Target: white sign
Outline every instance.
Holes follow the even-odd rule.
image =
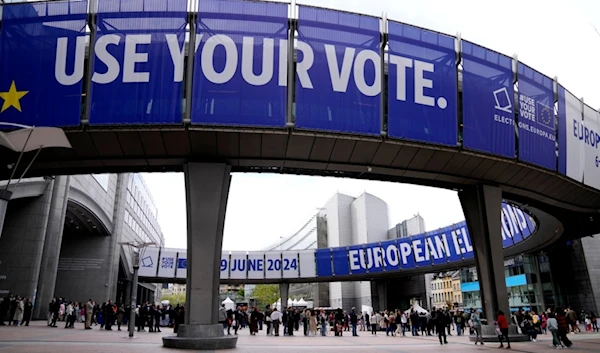
[[[175,270],[177,263],[177,252],[168,250],[166,249],[162,249],[159,260],[158,267],[158,277],[164,277],[173,278],[175,275]]]
[[[178,252],[176,278],[187,278],[187,251]]]
[[[283,277],[281,271],[282,267],[281,260],[281,252],[266,252],[265,255],[265,279],[279,279]]]
[[[230,279],[246,279],[247,273],[247,252],[231,252],[231,258],[229,263],[230,269]]]
[[[584,121],[583,140],[585,148],[584,177],[584,183],[589,186],[593,187],[600,190],[600,120],[599,113],[587,105],[584,108]]]
[[[248,255],[247,268],[248,266],[248,279],[264,279],[264,272],[265,268],[264,253],[260,253],[250,252]]]
[[[155,247],[150,247],[145,249],[145,251],[140,255],[139,262],[139,268],[138,275],[144,277],[155,277],[157,273],[158,262],[159,248]]]
[[[316,278],[316,269],[315,250],[304,250],[299,252],[299,260],[300,278]]]
[[[581,101],[569,92],[565,90],[566,127],[566,175],[571,178],[579,182],[583,182],[584,162],[584,153],[585,149],[579,138],[580,131],[584,131],[582,120],[582,108]]]
[[[220,278],[223,279],[228,279],[229,277],[230,264],[229,257],[229,252],[222,252],[220,266]]]
[[[299,278],[298,251],[284,251],[282,254],[282,266],[283,278]]]

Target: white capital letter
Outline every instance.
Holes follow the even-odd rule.
[[[339,67],[334,45],[325,44],[325,49],[328,66],[333,89],[336,92],[346,92],[355,52],[355,48],[346,48],[344,54],[341,71]]]
[[[412,67],[412,61],[411,59],[394,55],[389,55],[389,63],[397,66],[396,89],[397,90],[396,99],[400,101],[406,101],[406,68]]]
[[[354,63],[354,77],[355,83],[360,92],[365,95],[370,97],[377,96],[381,91],[381,83],[380,78],[381,66],[379,54],[372,50],[364,50],[359,52]],[[368,60],[372,61],[375,69],[375,76],[373,84],[369,85],[366,83],[365,74],[365,65]]]
[[[137,44],[151,44],[151,34],[142,34],[140,35],[125,35],[125,48],[123,72],[123,82],[127,83],[132,82],[130,83],[150,82],[150,72],[135,72],[135,63],[144,63],[148,62],[148,53],[137,53]]]
[[[361,268],[360,264],[360,260],[358,256],[358,250],[351,250],[349,251],[350,261],[350,266],[351,270],[358,270]]]
[[[183,82],[184,64],[184,57],[185,43],[180,49],[178,40],[177,35],[173,34],[165,34],[166,39],[171,57],[174,67],[173,82]]]
[[[201,64],[204,75],[208,80],[216,84],[222,84],[231,80],[235,74],[237,68],[238,58],[237,48],[234,41],[229,37],[225,35],[214,35],[207,40],[203,48],[201,56]],[[218,45],[221,45],[225,48],[225,66],[222,72],[219,73],[215,71],[213,60],[215,50]]]
[[[118,35],[108,34],[102,36],[97,39],[94,52],[96,57],[107,66],[107,71],[104,73],[93,72],[92,81],[101,84],[107,84],[113,82],[118,76],[120,72],[120,67],[118,61],[108,52],[107,47],[109,44],[118,45],[120,41],[120,37]]]
[[[433,88],[433,81],[429,79],[424,78],[424,71],[430,72],[434,72],[434,65],[426,62],[415,60],[415,69],[414,67],[415,74],[414,81],[415,87],[415,103],[430,106],[435,106],[435,98],[424,95],[424,88]]]
[[[279,75],[278,82],[279,86],[283,87],[287,87],[287,76],[288,54],[288,50],[287,46],[289,41],[282,39],[279,44]]]
[[[66,71],[67,50],[68,44],[68,37],[57,38],[57,51],[55,63],[55,78],[60,84],[68,86],[76,84],[83,78],[85,50],[85,36],[79,36],[76,38],[75,59],[73,73],[69,75]]]
[[[254,56],[254,38],[250,37],[243,37],[242,64],[242,76],[247,83],[256,86],[261,86],[267,84],[273,78],[274,64],[274,40],[271,38],[263,38],[263,45],[262,70],[260,75],[255,75],[253,70]]]
[[[297,49],[303,52],[303,57],[301,62],[297,62],[296,69],[300,84],[304,88],[313,89],[313,85],[309,76],[308,71],[312,66],[314,62],[314,53],[312,49],[309,45],[304,42],[298,41],[297,44]]]

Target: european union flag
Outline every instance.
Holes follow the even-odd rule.
[[[186,269],[187,267],[187,259],[180,259],[182,258],[178,259],[177,268],[180,269]]]
[[[537,116],[536,118],[538,123],[549,129],[554,130],[555,128],[554,109],[540,102],[537,102],[537,108],[536,110]]]
[[[87,1],[26,3],[3,6],[0,38],[0,121],[20,124],[40,126],[66,126],[79,125],[82,97],[82,84],[85,50],[85,36]]]

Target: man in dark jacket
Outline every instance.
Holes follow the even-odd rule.
[[[567,334],[569,331],[569,325],[563,309],[559,307],[556,310],[556,318],[558,325],[558,330],[557,332],[559,340],[567,347],[572,347],[572,342],[567,338]]]
[[[446,344],[447,344],[446,328],[449,323],[448,316],[443,314],[441,310],[442,309],[438,309],[438,312],[435,319],[435,325],[439,340],[441,345]]]
[[[354,336],[358,336],[357,331],[357,325],[358,321],[355,307],[353,307],[350,314],[350,321],[352,328],[352,335]]]

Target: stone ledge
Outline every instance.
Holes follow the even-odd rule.
[[[163,342],[163,346],[168,348],[202,350],[213,350],[232,349],[236,348],[237,340],[236,336],[206,337],[186,337],[168,336],[162,338]]]

